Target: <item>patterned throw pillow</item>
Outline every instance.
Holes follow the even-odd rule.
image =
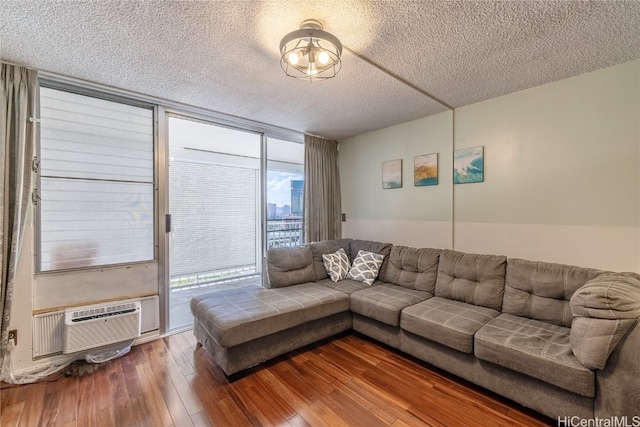
[[[371,286],[377,277],[378,275],[379,269],[383,262],[384,256],[379,254],[362,250],[359,250],[357,256],[354,260],[352,266],[346,278],[362,282],[370,286]]]
[[[330,254],[323,254],[322,257],[324,266],[327,273],[333,282],[337,282],[346,278],[350,268],[349,258],[343,248],[340,248],[337,252]]]

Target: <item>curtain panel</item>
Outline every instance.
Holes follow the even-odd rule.
[[[305,172],[304,189],[304,206],[303,217],[305,242],[309,242],[341,238],[341,199],[338,154],[338,141],[305,135],[305,151],[304,168]]]
[[[0,162],[1,166],[0,179],[0,263],[0,368],[3,363],[8,344],[8,332],[16,271],[24,232],[26,216],[31,191],[32,175],[31,164],[34,153],[36,131],[36,122],[29,119],[37,117],[38,93],[37,71],[3,63],[1,63],[1,76],[2,96],[0,100]]]

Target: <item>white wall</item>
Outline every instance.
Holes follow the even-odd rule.
[[[347,220],[343,227],[343,236],[381,240],[413,246],[449,247],[466,252],[503,254],[507,256],[579,265],[603,269],[640,271],[640,60],[627,63],[457,109],[454,113],[453,147],[445,143],[444,131],[437,145],[441,153],[439,192],[433,195],[407,181],[414,156],[433,144],[427,137],[438,123],[444,129],[442,114],[344,140],[340,146],[342,197]],[[481,183],[451,185],[451,149],[485,146],[485,180]],[[382,160],[404,159],[405,186],[397,190],[380,190],[379,166]],[[438,221],[447,222],[445,213],[450,206],[445,191],[452,191],[452,243],[446,242],[444,228],[434,225]]]
[[[446,112],[351,138],[341,142],[339,150],[342,203],[342,211],[348,216],[342,231],[344,237],[358,238],[390,242],[407,246],[449,248],[452,243],[452,169],[452,112]],[[414,156],[438,153],[439,173],[439,185],[415,187],[413,182]],[[382,161],[403,159],[403,187],[398,189],[382,189]]]

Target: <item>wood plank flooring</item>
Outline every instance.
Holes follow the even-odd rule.
[[[553,421],[469,384],[387,347],[354,334],[343,335],[289,354],[255,368],[230,383],[207,352],[197,345],[192,333],[188,331],[134,347],[128,355],[101,365],[94,373],[81,376],[60,376],[58,380],[0,389],[0,423],[2,427],[25,426],[119,426],[176,426],[367,426],[537,426],[554,425]]]

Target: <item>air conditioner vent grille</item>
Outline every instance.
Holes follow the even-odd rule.
[[[83,310],[79,310],[72,313],[72,321],[75,322],[109,316],[119,314],[129,313],[135,311],[136,307],[136,303],[125,303],[114,305],[104,306]]]

